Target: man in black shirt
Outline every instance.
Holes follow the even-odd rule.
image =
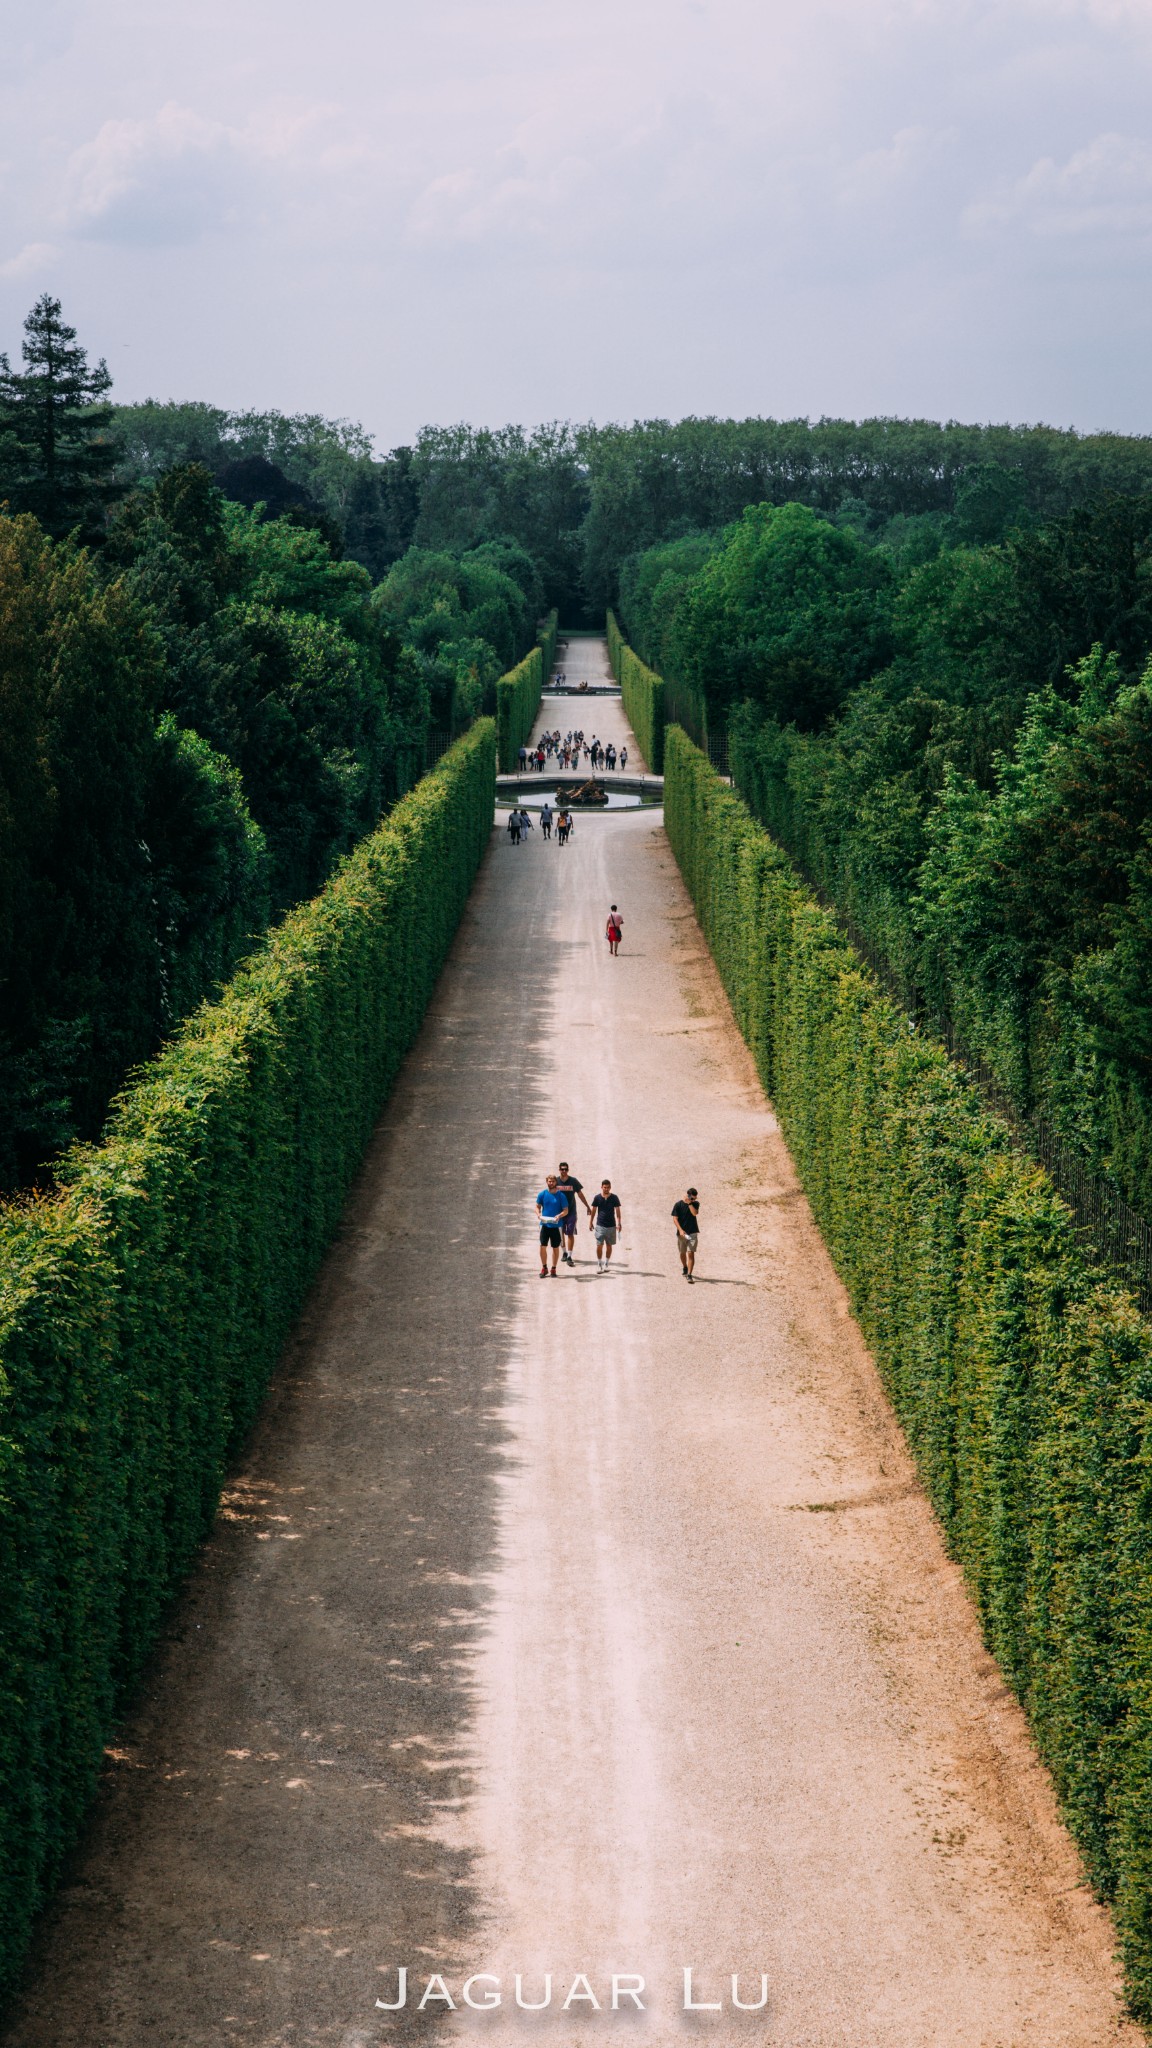
[[[590,1212],[590,1227],[595,1235],[598,1273],[607,1274],[618,1229],[622,1225],[622,1210],[619,1198],[612,1190],[610,1181],[604,1179],[599,1193],[593,1197]]]
[[[683,1273],[690,1284],[694,1284],[693,1277],[699,1230],[699,1199],[696,1189],[689,1187],[684,1198],[675,1203],[671,1212],[676,1225],[677,1243]]]
[[[562,1230],[565,1241],[565,1249],[562,1255],[564,1263],[574,1267],[573,1252],[578,1223],[577,1199],[582,1202],[590,1218],[592,1213],[590,1206],[583,1192],[582,1184],[570,1171],[567,1162],[559,1162],[559,1185],[561,1192],[567,1193],[569,1204],[567,1214],[562,1223]]]

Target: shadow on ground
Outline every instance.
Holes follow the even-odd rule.
[[[501,1401],[523,1287],[535,1283],[526,1217],[506,1197],[541,1169],[519,1132],[533,1128],[550,1082],[549,1028],[556,977],[570,947],[526,923],[511,993],[488,968],[498,851],[486,863],[423,1031],[375,1135],[330,1254],[194,1576],[177,1606],[135,1710],[113,1742],[89,1832],[37,1943],[25,1992],[2,2038],[11,2048],[136,2048],[243,2041],[261,2048],[436,2039],[443,2025],[436,2012],[376,2015],[375,1996],[394,1997],[395,1965],[450,1972],[476,1928],[478,1905],[461,1817],[471,1780],[472,1654],[484,1622],[495,1564],[497,1484],[510,1456]]]

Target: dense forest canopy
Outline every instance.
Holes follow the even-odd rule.
[[[495,680],[534,640],[543,587],[537,561],[508,534],[416,548],[408,510],[387,544],[388,489],[403,463],[379,476],[365,436],[342,422],[233,419],[208,406],[112,409],[104,365],[92,369],[58,302],[45,295],[28,319],[20,371],[0,362],[0,1187],[16,1187],[76,1136],[94,1136],[123,1078],[222,980],[284,909],[312,892],[493,693]],[[354,551],[385,561],[382,582]]]
[[[570,623],[595,624],[619,597],[624,564],[656,543],[722,530],[753,504],[803,503],[849,528],[907,550],[932,550],[939,535],[982,544],[1022,524],[1041,525],[1110,490],[1128,495],[1152,490],[1152,437],[1086,435],[1043,427],[974,426],[884,419],[863,422],[688,419],[603,427],[557,423],[538,428],[428,427],[413,442],[378,459],[362,430],[349,422],[271,413],[227,413],[207,405],[149,403],[115,409],[122,477],[138,482],[188,459],[204,462],[229,495],[251,494],[261,480],[247,465],[266,463],[340,526],[346,551],[378,580],[409,546],[456,550],[510,537],[527,550],[540,567],[543,602]]]
[[[424,767],[434,747],[491,703],[496,678],[531,646],[542,613],[593,626],[613,604],[641,656],[665,676],[669,709],[701,740],[729,736],[741,784],[762,815],[913,986],[949,1014],[1023,1109],[1041,1107],[1144,1208],[1152,1208],[1152,1007],[1148,999],[1150,833],[1147,661],[1152,650],[1152,438],[914,420],[655,420],[611,426],[431,427],[384,455],[356,422],[181,402],[114,405],[104,364],[94,365],[48,294],[29,314],[18,367],[0,357],[0,1129],[0,1180],[10,1186],[74,1134],[95,1131],[112,1090],[287,905],[311,891]]]
[[[726,734],[737,782],[755,810],[894,970],[910,994],[951,1025],[1022,1115],[1042,1114],[1093,1169],[1110,1174],[1136,1209],[1152,1214],[1152,493],[1107,489],[1045,519],[1012,496],[1010,471],[982,463],[947,512],[909,532],[901,514],[886,520],[831,519],[801,504],[750,507],[728,528],[641,550],[622,571],[620,612],[640,654],[665,674],[675,710],[707,742]]]

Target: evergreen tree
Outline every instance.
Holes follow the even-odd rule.
[[[85,538],[98,535],[105,506],[119,493],[110,476],[119,452],[110,431],[114,409],[103,401],[112,381],[104,360],[89,368],[86,350],[76,343],[76,330],[63,321],[61,302],[45,292],[27,316],[22,347],[24,371],[13,371],[6,355],[0,355],[0,498],[6,498],[12,512],[33,512],[47,531],[57,538],[79,529]]]

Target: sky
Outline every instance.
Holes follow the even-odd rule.
[[[44,289],[56,295],[93,356],[106,356],[117,399],[175,398],[359,419],[385,451],[429,423],[499,424],[711,415],[904,415],[1152,432],[1152,0],[408,0],[0,0],[0,349],[17,356],[24,313]]]

